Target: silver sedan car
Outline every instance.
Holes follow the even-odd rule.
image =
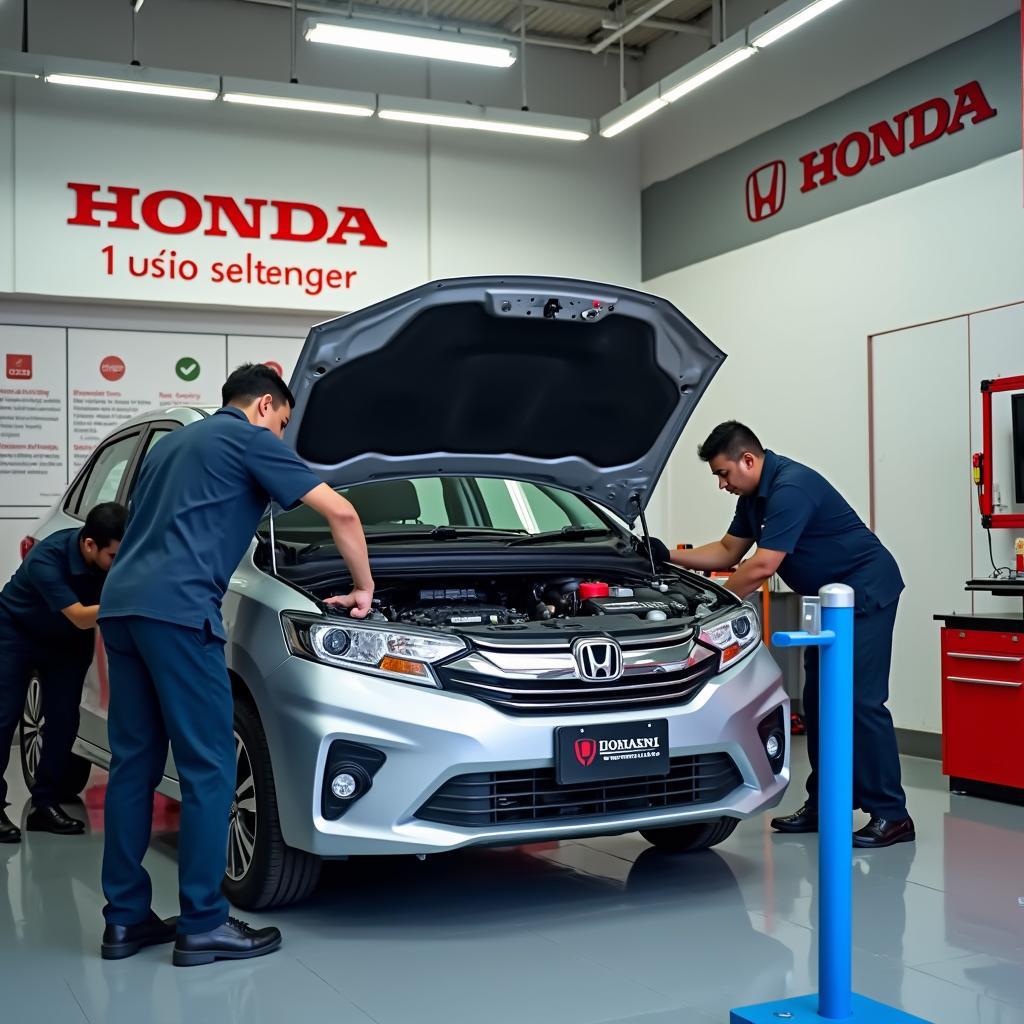
[[[356,621],[322,603],[351,584],[324,520],[309,509],[269,509],[223,600],[228,665],[234,689],[237,776],[224,887],[234,904],[253,909],[294,902],[314,890],[323,859],[386,854],[433,854],[477,844],[511,844],[638,831],[658,848],[679,852],[707,849],[728,837],[739,821],[779,804],[789,780],[789,707],[778,667],[763,645],[756,612],[710,580],[660,560],[644,524],[647,500],[691,412],[725,356],[665,300],[611,286],[544,277],[440,281],[311,329],[292,379],[297,402],[285,441],[356,506],[366,531],[377,588],[371,617]],[[104,440],[33,536],[75,526],[99,500],[129,501],[140,464],[160,438],[212,413],[210,409],[173,407],[137,417]],[[100,641],[83,697],[81,724],[65,790],[80,792],[92,765],[108,766],[105,659]],[[44,737],[37,679],[31,685],[21,729],[22,766],[30,781]],[[180,795],[172,757],[159,790]]]

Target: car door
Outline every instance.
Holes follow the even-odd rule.
[[[107,717],[109,701],[109,682],[106,653],[102,643],[101,630],[97,630],[96,655],[89,671],[83,695],[80,737],[106,751],[110,749],[107,734]],[[131,460],[126,466],[119,485],[116,498],[103,500],[117,500],[126,505],[130,505],[131,497],[144,459],[157,442],[184,424],[173,420],[158,420],[147,424],[143,427]],[[169,756],[167,770],[172,770]],[[87,719],[89,732],[85,732]]]
[[[136,425],[108,438],[98,446],[68,492],[62,510],[60,527],[81,525],[92,507],[104,501],[124,501],[127,486],[149,428],[145,425]],[[79,737],[88,743],[106,750],[106,710],[108,694],[105,653],[97,630],[96,655],[87,673],[83,691]]]

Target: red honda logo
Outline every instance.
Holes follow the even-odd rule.
[[[577,760],[581,766],[586,767],[590,766],[595,760],[597,751],[597,743],[592,739],[581,738],[574,741],[574,752]]]
[[[746,203],[748,219],[752,222],[757,222],[777,214],[781,209],[785,200],[786,184],[786,166],[783,161],[777,160],[758,167],[748,175],[746,186]]]
[[[32,379],[33,363],[32,354],[6,354],[6,377],[9,379]]]

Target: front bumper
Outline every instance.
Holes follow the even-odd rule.
[[[789,705],[778,666],[764,646],[712,681],[686,706],[587,715],[509,716],[471,697],[365,675],[290,657],[267,678],[265,696],[273,705],[260,707],[271,753],[283,838],[288,845],[328,858],[354,855],[433,853],[478,844],[516,844],[589,835],[604,835],[727,816],[744,819],[778,804],[789,782]],[[465,774],[551,767],[554,762],[554,729],[565,725],[631,721],[655,717],[668,719],[671,757],[723,752],[733,759],[743,781],[721,800],[687,807],[485,827],[456,827],[417,819],[416,812],[445,781]],[[374,747],[387,757],[367,794],[355,802],[340,820],[328,820],[321,812],[321,792],[328,751],[335,739]],[[786,758],[781,772],[772,772],[757,728],[760,721],[781,706],[786,734]]]

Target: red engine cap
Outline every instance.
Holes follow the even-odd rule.
[[[579,592],[581,599],[609,597],[609,585],[604,582],[581,582],[579,588]]]

